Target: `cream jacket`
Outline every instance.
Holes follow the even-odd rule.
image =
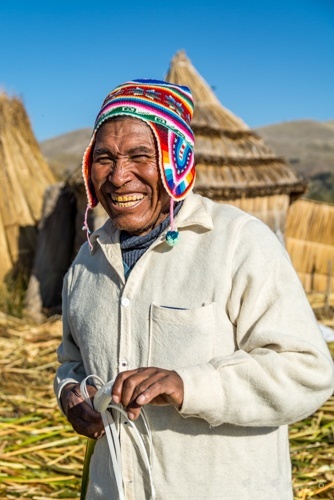
[[[302,419],[318,409],[333,392],[333,363],[301,285],[284,248],[269,228],[257,219],[229,205],[218,204],[190,193],[176,219],[181,241],[173,248],[166,245],[164,232],[139,260],[125,282],[118,233],[109,221],[92,235],[93,252],[84,244],[65,278],[63,298],[63,341],[58,350],[60,366],[56,375],[55,389],[57,396],[66,382],[81,381],[86,375],[96,374],[106,382],[115,378],[118,372],[143,366],[156,366],[177,371],[184,381],[184,402],[179,412],[175,407],[145,407],[153,436],[153,478],[158,500],[199,499],[248,500],[292,500],[291,472],[287,424]],[[123,464],[123,476],[126,499],[142,500],[150,497],[146,471],[130,431],[122,425],[120,435]],[[118,499],[113,473],[110,467],[106,437],[97,441],[91,463],[88,499]]]

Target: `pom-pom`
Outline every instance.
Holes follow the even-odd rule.
[[[166,237],[166,241],[168,245],[172,247],[179,243],[179,232],[174,230],[175,231],[171,231],[171,230],[167,232]]]

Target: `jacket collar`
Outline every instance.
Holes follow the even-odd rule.
[[[182,207],[175,219],[175,224],[177,228],[183,228],[191,226],[199,226],[209,230],[213,230],[213,221],[211,216],[208,211],[204,202],[204,198],[201,196],[192,192],[190,192],[184,202]]]

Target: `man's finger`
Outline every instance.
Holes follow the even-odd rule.
[[[180,400],[181,396],[178,395],[178,388],[175,386],[174,381],[169,375],[165,375],[154,381],[148,387],[141,391],[138,396],[135,400],[138,405],[142,406],[150,403],[155,400],[158,402],[160,399],[160,404],[181,404],[182,401]]]
[[[138,372],[138,370],[130,370],[119,373],[116,378],[112,388],[112,397],[113,401],[117,404],[120,403],[122,395],[123,384],[126,379],[134,374]]]
[[[135,403],[141,405],[149,403],[153,399],[158,396],[165,393],[168,388],[168,374],[159,370],[158,372],[152,375],[145,380],[138,384],[133,391],[131,403]],[[143,396],[142,400],[138,400],[142,396]]]
[[[115,403],[121,402],[123,406],[127,407],[134,398],[134,393],[139,385],[146,380],[147,380],[159,370],[156,368],[141,368],[139,369],[126,371],[119,374],[116,379],[112,391],[112,398]],[[139,393],[137,391],[136,397]]]
[[[114,385],[112,392],[113,401],[122,404],[125,408],[131,421],[139,417],[141,406],[151,403],[157,405],[171,404],[179,406],[183,403],[183,382],[176,372],[154,367],[147,367],[120,373],[116,379]]]
[[[183,383],[180,377],[174,372],[160,371],[148,378],[137,386],[133,392],[132,401],[128,404],[129,408],[136,407],[137,405],[141,406],[152,403],[152,404],[161,405],[171,404],[179,406],[183,403]]]

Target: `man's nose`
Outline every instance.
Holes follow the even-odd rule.
[[[113,162],[114,164],[109,174],[108,179],[112,184],[118,187],[123,185],[130,180],[132,175],[128,160],[125,158],[119,158]]]

